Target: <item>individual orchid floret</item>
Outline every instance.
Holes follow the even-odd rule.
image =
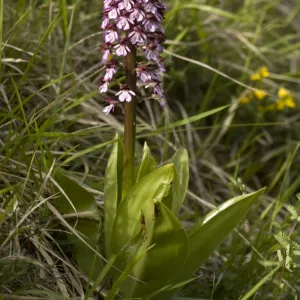
[[[125,10],[129,11],[133,8],[134,4],[134,1],[130,0],[123,0],[119,2],[118,7],[121,10]]]
[[[145,65],[140,64],[137,68],[136,70],[137,74],[139,77],[143,82],[147,82],[151,81],[152,77],[151,78],[151,74],[148,70],[148,67]]]
[[[103,64],[107,61],[109,56],[110,56],[112,47],[112,44],[110,43],[104,43],[101,47],[101,51],[103,54],[101,64]]]
[[[101,84],[99,88],[99,92],[102,93],[106,93],[108,89],[109,83],[109,81],[106,81],[103,77],[101,80]]]
[[[104,0],[104,9],[107,9],[110,5],[113,0]]]
[[[157,61],[159,56],[159,53],[157,49],[157,46],[153,45],[151,45],[147,47],[145,51],[145,55],[148,60],[152,60]]]
[[[105,34],[105,42],[108,43],[112,44],[117,41],[118,41],[118,33],[116,29],[117,29],[115,24],[111,24],[107,26]]]
[[[109,24],[109,20],[108,15],[107,13],[104,13],[102,20],[101,27],[102,29],[106,29],[107,28]]]
[[[146,31],[154,32],[161,28],[160,22],[158,21],[155,15],[151,13],[147,13],[142,23],[144,26]]]
[[[110,20],[117,19],[119,16],[120,11],[118,7],[118,3],[115,1],[111,1],[110,5],[108,6],[106,11],[108,12],[108,17]]]
[[[136,26],[132,29],[134,30],[128,35],[130,41],[133,45],[138,44],[144,44],[144,43],[147,39],[147,37],[142,28],[140,27],[142,26]]]
[[[145,87],[146,88],[153,88],[154,94],[158,96],[160,98],[164,98],[164,95],[163,90],[160,85],[160,81],[158,80],[151,80],[153,81],[149,81]]]
[[[155,94],[162,98],[164,97],[164,94],[162,88],[158,82],[157,81],[153,88]]]
[[[122,10],[121,15],[116,21],[116,25],[118,28],[118,29],[122,30],[122,29],[126,31],[130,29],[130,28],[133,23],[133,21],[131,21],[129,12]]]
[[[116,95],[117,96],[118,96],[120,102],[125,102],[123,101],[130,102],[132,100],[132,96],[133,96],[137,95],[132,91],[130,89],[128,86],[129,85],[124,84],[124,86],[123,84],[120,90]]]
[[[111,81],[113,77],[117,72],[118,68],[118,61],[116,60],[112,60],[106,63],[106,72],[104,77],[104,81]]]
[[[114,99],[115,98],[106,98],[105,101],[110,105],[105,106],[103,110],[104,114],[108,115],[111,111],[114,111],[115,106],[119,104],[119,101]]]
[[[114,104],[110,104],[110,105],[104,107],[103,112],[106,116],[107,115],[112,111],[114,111],[114,106],[115,108]]]
[[[143,5],[140,3],[135,3],[134,6],[133,11],[131,12],[129,17],[132,22],[135,22],[133,21],[139,22],[143,21],[143,20],[145,16],[145,14],[143,10]]]
[[[130,47],[129,49],[128,44],[127,39],[124,39],[120,41],[120,43],[113,47],[116,48],[116,55],[119,56],[126,56],[130,51]]]

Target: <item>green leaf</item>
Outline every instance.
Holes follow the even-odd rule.
[[[186,4],[178,6],[169,12],[166,17],[167,18],[169,14],[172,14],[178,11],[182,11],[184,9],[194,9],[199,10],[204,12],[208,12],[208,13],[213,15],[213,14],[224,17],[232,19],[240,19],[240,16],[236,15],[224,10],[217,8],[213,6],[201,4],[197,4],[189,3],[191,4]]]
[[[171,209],[174,214],[177,214],[179,210],[185,199],[187,191],[189,179],[189,163],[188,154],[186,149],[179,149],[174,155],[170,161],[174,163],[175,171],[174,182],[172,186],[172,192],[165,198],[163,202]]]
[[[132,275],[134,277],[147,284],[142,284],[133,279],[129,279],[125,284],[125,296],[131,298],[139,298],[164,287],[171,283],[174,275],[181,271],[180,270],[188,252],[188,237],[185,230],[182,226],[180,222],[170,210],[161,202],[157,202],[155,205],[155,221],[154,230],[150,229],[152,236],[151,243],[153,246],[136,266]],[[152,299],[167,299],[165,298],[160,298],[160,294]],[[146,235],[148,234],[146,225]]]
[[[98,275],[95,281],[90,289],[89,288],[85,296],[84,300],[89,300],[92,295],[103,281],[106,277],[108,274],[108,273],[113,266],[114,263],[117,257],[116,255],[112,255],[107,263],[104,268],[98,270]]]
[[[69,220],[70,225],[78,232],[85,242],[95,250],[99,252],[98,248],[101,228],[101,221],[96,202],[92,194],[91,194],[77,183],[59,172],[55,172],[55,177],[60,193],[59,197],[56,200],[56,205],[60,213],[64,215],[65,219]],[[79,268],[88,276],[94,280],[97,278],[98,272],[102,269],[103,263],[100,257],[95,254],[86,244],[73,234],[69,233],[67,236],[69,241],[73,244],[73,251]]]
[[[142,226],[141,221],[141,215],[142,209],[146,202],[153,203],[153,200],[161,201],[162,198],[167,195],[174,176],[174,171],[173,164],[168,164],[151,172],[139,180],[131,189],[126,197],[121,203],[117,212],[113,228],[111,249],[112,253],[118,254],[132,239],[138,233]]]
[[[144,145],[143,151],[143,155],[141,163],[138,169],[136,181],[140,180],[143,177],[158,167],[155,160],[151,154],[151,152],[146,142]]]
[[[58,183],[60,188],[60,196],[56,200],[56,205],[60,213],[65,214],[69,214],[83,212],[87,214],[89,213],[97,219],[99,219],[98,215],[99,216],[96,202],[92,194],[91,194],[77,183],[66,176],[60,172],[56,172],[55,175],[56,182]]]
[[[106,257],[110,257],[110,251],[112,230],[118,206],[121,200],[122,194],[122,186],[123,164],[123,145],[120,139],[113,145],[112,151],[107,165],[105,174],[104,197],[105,222],[104,225],[105,245],[105,249]],[[116,140],[118,137],[116,135]]]
[[[114,300],[117,295],[123,282],[127,279],[130,274],[135,266],[142,258],[149,249],[145,249],[147,250],[141,252],[134,256],[134,258],[127,264],[125,269],[123,272],[114,283],[112,287],[105,298],[105,300]]]
[[[100,271],[103,267],[103,262],[99,256],[98,256],[81,241],[75,236],[71,234],[68,234],[68,239],[73,245],[73,250],[76,261],[80,270],[86,274],[90,278],[96,280],[98,276]],[[89,219],[82,219],[73,222],[75,223],[74,228],[92,248],[100,252],[99,241],[100,238],[101,222]]]
[[[217,248],[244,217],[255,201],[262,195],[266,188],[253,193],[239,196],[229,200],[222,204],[207,215],[202,223],[194,228],[189,234],[189,253],[182,269],[178,274],[177,281],[182,281],[190,278],[213,252]]]
[[[220,107],[192,116],[175,122],[168,125],[167,129],[173,129],[174,128],[183,126],[187,124],[195,122],[214,114],[219,112],[229,107],[229,105],[225,105],[225,106]],[[165,127],[162,127],[157,130],[157,131],[162,130],[160,131],[165,131],[166,129]]]
[[[195,231],[189,236],[190,248],[188,259],[187,258],[185,269],[190,266],[193,271],[189,271],[192,275],[217,247],[237,225],[244,217],[252,205],[264,192],[265,188],[264,188],[256,192],[244,195],[238,196],[225,202],[208,214],[203,221],[200,228]]]
[[[281,268],[283,267],[280,264],[272,270],[267,274],[255,285],[242,297],[239,298],[242,300],[246,300],[248,299],[253,296],[269,279]]]

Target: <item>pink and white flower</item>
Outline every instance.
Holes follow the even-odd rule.
[[[144,43],[147,39],[147,37],[145,33],[143,31],[140,26],[135,26],[133,29],[133,30],[128,36],[132,44],[144,44]]]
[[[130,29],[131,24],[132,24],[134,23],[130,20],[129,15],[122,15],[124,16],[120,16],[116,22],[116,27],[117,25],[118,29],[122,29],[126,31]]]
[[[105,42],[108,43],[112,44],[113,43],[118,40],[118,32],[115,24],[112,24],[108,25],[104,34]]]
[[[145,14],[142,8],[143,8],[141,4],[140,3],[136,3],[134,6],[133,11],[131,12],[129,17],[132,22],[137,21],[135,22],[140,22],[144,19],[145,15]]]
[[[103,17],[102,21],[101,26],[102,29],[106,29],[109,24],[109,19],[107,15],[105,14]]]
[[[101,85],[99,87],[99,93],[106,93],[108,89],[109,83],[109,81],[107,81],[103,78],[101,78],[100,83],[101,81]]]
[[[119,43],[121,44],[117,44],[114,48],[116,48],[116,55],[119,56],[126,56],[128,52],[129,53],[130,52],[130,48],[128,47],[127,43]]]
[[[104,107],[103,111],[105,115],[107,115],[112,111],[114,111],[114,104],[110,104],[110,105]]]
[[[108,12],[108,18],[112,20],[115,19],[117,19],[119,15],[119,11],[118,7],[112,7]]]
[[[125,102],[130,102],[132,100],[132,96],[133,96],[137,95],[132,91],[131,91],[127,85],[123,85],[123,86],[120,91],[115,95],[118,96],[119,101],[122,102],[127,101]]]
[[[129,11],[133,8],[134,4],[135,3],[131,0],[123,0],[119,2],[118,7],[121,10],[125,10]]]
[[[114,60],[112,60],[106,64],[106,72],[104,77],[104,81],[111,81],[113,77],[117,72],[118,68],[118,61]]]

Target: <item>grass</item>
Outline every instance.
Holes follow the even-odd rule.
[[[299,168],[299,115],[300,77],[298,62],[300,53],[299,36],[300,4],[295,0],[222,1],[206,0],[183,1],[174,0],[166,2],[169,8],[165,23],[167,37],[165,54],[167,70],[164,82],[169,107],[163,111],[156,103],[144,102],[139,105],[137,152],[139,156],[145,139],[162,164],[180,146],[187,147],[190,158],[190,180],[188,197],[182,211],[182,220],[188,224],[228,198],[266,186],[267,192],[260,203],[252,209],[243,225],[235,231],[199,271],[202,276],[185,288],[183,296],[206,299],[296,299],[300,293],[299,270],[299,225],[297,219],[300,201],[296,196],[300,189]],[[54,170],[61,168],[95,195],[100,208],[103,204],[103,178],[108,155],[116,132],[123,133],[123,115],[121,111],[108,116],[102,113],[103,101],[97,90],[102,70],[99,66],[100,55],[98,49],[101,42],[100,23],[101,1],[91,0],[87,6],[85,1],[17,1],[0,1],[0,38],[2,42],[0,100],[0,293],[4,299],[77,299],[84,294],[88,279],[78,269],[63,238],[64,233],[55,216],[46,206],[57,197],[51,184]],[[238,98],[249,89],[265,89],[269,95],[267,101],[275,101],[278,89],[283,86],[292,91],[297,108],[280,111],[259,111],[255,98],[248,105],[239,103]],[[252,82],[248,76],[264,65],[268,65],[270,76],[259,83]],[[199,114],[229,104],[227,109],[202,119]],[[273,264],[278,261],[286,261],[286,268],[276,268]],[[290,257],[294,265],[287,262]],[[100,290],[93,286],[96,294]]]

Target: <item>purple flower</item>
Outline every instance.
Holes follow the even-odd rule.
[[[113,60],[109,62],[106,65],[106,72],[104,77],[104,81],[110,81],[117,72],[118,68],[118,62],[115,60]]]
[[[111,7],[108,12],[108,18],[111,19],[117,19],[119,15],[119,11],[118,7]]]
[[[107,115],[112,111],[114,111],[114,104],[111,104],[109,105],[105,107],[104,107],[103,111],[105,115]]]
[[[148,60],[153,60],[157,61],[159,56],[159,52],[156,45],[152,42],[151,42],[146,46],[145,55]]]
[[[104,80],[104,78],[101,79],[101,84],[99,88],[99,93],[106,93],[108,89],[109,83],[109,81]]]
[[[113,48],[116,48],[116,55],[119,56],[126,56],[130,51],[130,47],[129,49],[128,44],[126,40],[127,39],[122,39],[124,40],[121,40],[119,44],[118,44]]]
[[[103,55],[102,58],[101,64],[104,64],[107,60],[111,52],[111,47],[113,46],[109,43],[104,43],[106,44],[103,44],[100,48]]]
[[[137,21],[137,22],[141,22],[144,19],[145,15],[142,8],[144,7],[139,3],[135,3],[134,7],[132,12],[131,12],[129,17],[132,22]]]
[[[113,0],[104,0],[104,7],[105,9],[108,8],[112,1]]]
[[[164,94],[162,89],[160,85],[158,84],[160,83],[156,83],[153,88],[154,89],[154,93],[161,97],[164,97]]]
[[[157,63],[159,67],[161,72],[166,72],[166,70],[162,62],[163,61],[162,57],[158,56],[160,57],[157,59],[159,59]]]
[[[154,14],[150,13],[147,13],[145,16],[145,18],[142,23],[147,31],[154,32],[160,29],[160,24],[157,20]]]
[[[128,30],[129,30],[131,25],[129,25],[134,23],[130,20],[129,15],[126,11],[122,11],[122,15],[116,20],[116,25],[119,29]]]
[[[152,80],[148,82],[147,83],[146,88],[152,87],[155,95],[157,95],[157,97],[161,98],[165,97],[164,96],[163,90],[160,85],[160,81],[158,80]]]
[[[120,68],[125,65],[118,63],[118,57],[126,56],[135,48],[138,52],[138,58],[140,50],[144,50],[145,62],[139,62],[135,70],[139,79],[138,87],[152,88],[153,92],[151,98],[160,102],[164,98],[164,93],[160,83],[160,72],[166,72],[163,63],[163,58],[159,55],[163,50],[162,44],[165,40],[165,37],[161,22],[164,18],[165,5],[159,0],[104,0],[104,10],[101,27],[104,31],[104,43],[101,48],[102,55],[102,64],[105,64],[105,73],[101,81],[99,89],[99,93],[106,93],[110,84]],[[136,94],[127,84],[121,86],[120,91],[116,93],[117,99],[106,99],[108,105],[104,108],[103,112],[107,114],[114,110],[116,104],[122,102],[130,102]],[[108,60],[115,54],[116,59]]]
[[[116,95],[117,96],[118,96],[120,102],[125,102],[123,101],[130,102],[132,100],[132,96],[133,96],[137,95],[132,91],[131,91],[127,85],[123,85],[121,89]]]
[[[147,82],[151,81],[152,77],[151,78],[151,74],[152,73],[148,72],[148,70],[147,66],[143,65],[139,65],[137,69],[136,68],[137,74],[139,77],[143,82]]]
[[[105,35],[105,42],[109,43],[113,43],[118,40],[118,32],[117,32],[115,24],[111,24],[106,28]]]
[[[121,10],[127,10],[127,11],[131,10],[134,4],[134,2],[130,0],[123,0],[119,2],[118,7]]]
[[[101,26],[102,29],[106,29],[109,24],[109,19],[106,13],[105,15],[104,13]]]
[[[154,16],[157,12],[157,8],[152,1],[150,1],[144,5],[144,8],[145,12],[150,12],[154,14]]]
[[[144,44],[147,38],[146,34],[144,33],[140,26],[135,26],[133,29],[133,30],[128,36],[132,44]]]

